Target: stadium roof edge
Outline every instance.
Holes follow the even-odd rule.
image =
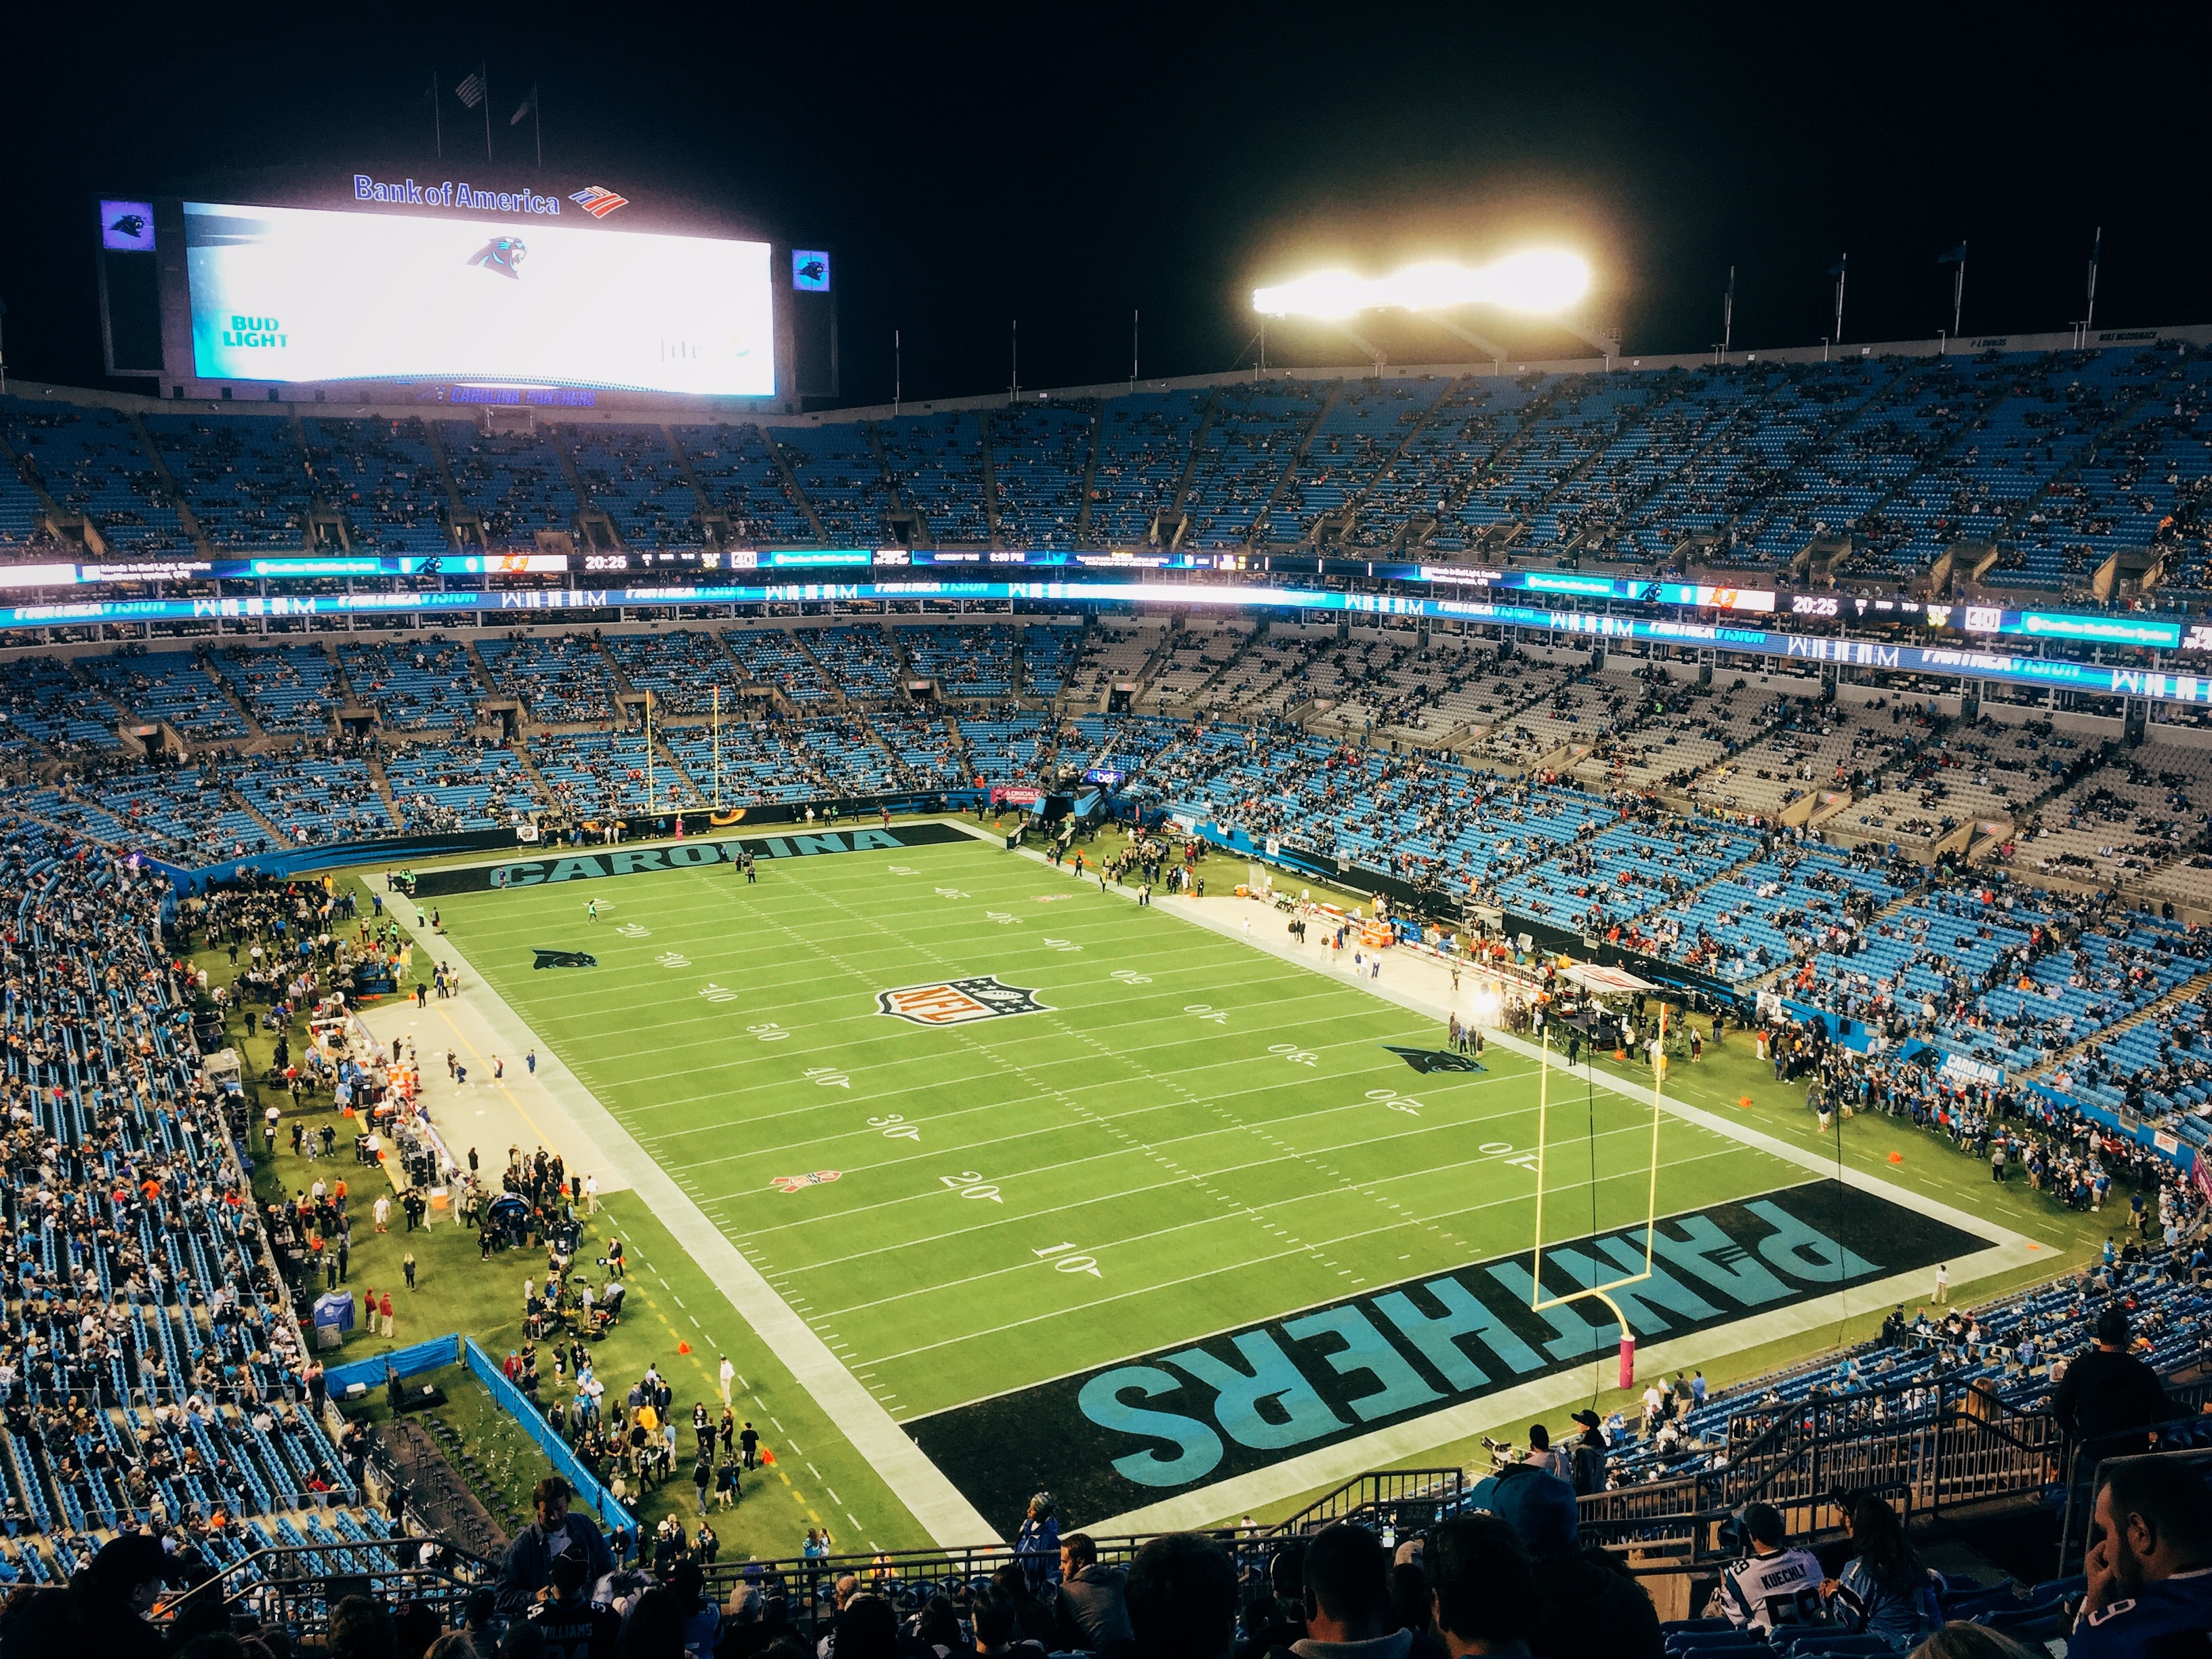
[[[2161,343],[2212,345],[2212,324],[2095,330],[2085,336],[2074,330],[1856,343],[1833,348],[1819,344],[1741,351],[1662,354],[1389,365],[1378,374],[1371,363],[1236,371],[1045,388],[1020,397],[1023,407],[1048,407],[1053,403],[1251,384],[1379,379],[1383,381],[1528,374],[1637,373],[1758,362],[1801,363],[1837,360],[2112,349]],[[140,414],[210,414],[241,418],[317,415],[337,418],[373,416],[473,419],[475,405],[419,403],[411,386],[394,402],[359,401],[162,399],[155,396],[15,380],[7,394],[22,399],[46,397]],[[660,406],[641,405],[605,410],[564,407],[543,412],[549,422],[566,425],[727,422],[775,427],[808,427],[892,419],[893,406],[878,404],[788,415],[749,407],[720,409],[702,399]],[[1003,392],[901,402],[899,416],[1008,408],[1012,400]]]

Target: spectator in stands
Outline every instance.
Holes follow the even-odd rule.
[[[1132,1562],[1125,1585],[1127,1607],[1139,1659],[1227,1659],[1235,1638],[1237,1598],[1237,1572],[1227,1553],[1213,1542],[1196,1534],[1177,1533],[1155,1538],[1141,1547]]]
[[[1718,1613],[1737,1628],[1770,1633],[1781,1628],[1826,1623],[1826,1611],[1820,1589],[1825,1576],[1818,1558],[1805,1549],[1787,1547],[1785,1519],[1774,1506],[1757,1501],[1745,1506],[1739,1521],[1748,1553],[1723,1569],[1714,1598]]]
[[[1061,1540],[1061,1582],[1055,1610],[1057,1650],[1083,1650],[1099,1654],[1111,1644],[1127,1643],[1133,1638],[1124,1593],[1125,1570],[1100,1565],[1094,1540],[1079,1532]]]
[[[1875,1636],[1900,1653],[1918,1644],[1942,1621],[1937,1595],[1940,1577],[1921,1565],[1894,1509],[1882,1498],[1863,1495],[1849,1508],[1845,1518],[1854,1552],[1838,1579],[1824,1581],[1820,1589],[1829,1600],[1830,1617],[1849,1632]]]
[[[545,1659],[605,1659],[613,1651],[621,1621],[613,1610],[592,1606],[586,1581],[587,1565],[583,1551],[572,1549],[555,1558],[550,1567],[550,1595],[530,1607],[526,1617],[543,1644]]]
[[[391,1613],[384,1603],[356,1595],[342,1599],[330,1611],[325,1650],[331,1659],[398,1659],[398,1640]]]
[[[1408,1631],[1391,1628],[1389,1577],[1390,1558],[1374,1533],[1354,1522],[1339,1522],[1325,1528],[1308,1543],[1304,1567],[1304,1602],[1308,1636],[1291,1649],[1299,1659],[1407,1659],[1412,1639]]]
[[[1583,1430],[1571,1455],[1571,1477],[1578,1496],[1604,1492],[1608,1486],[1608,1448],[1600,1419],[1595,1411],[1585,1408],[1574,1413],[1573,1419]]]
[[[1523,1463],[1514,1465],[1476,1485],[1472,1502],[1506,1521],[1528,1551],[1536,1578],[1540,1615],[1530,1644],[1533,1654],[1549,1659],[1659,1659],[1664,1645],[1656,1610],[1647,1591],[1617,1559],[1601,1548],[1579,1547],[1579,1507],[1569,1482]]]
[[[586,1565],[587,1582],[593,1583],[613,1571],[612,1556],[597,1526],[584,1517],[568,1513],[574,1488],[558,1474],[541,1479],[533,1492],[534,1521],[514,1538],[501,1565],[498,1605],[509,1615],[524,1613],[533,1603],[549,1599],[551,1594],[551,1565],[556,1559],[573,1550],[580,1553]]]
[[[1023,1568],[1033,1589],[1041,1590],[1044,1585],[1060,1579],[1060,1534],[1054,1501],[1049,1492],[1041,1492],[1033,1496],[1014,1544]]]
[[[161,1659],[167,1648],[161,1633],[147,1620],[170,1574],[170,1562],[160,1541],[149,1534],[127,1533],[102,1546],[89,1565],[70,1579],[70,1590],[76,1600],[89,1651],[116,1659]],[[333,1610],[333,1632],[337,1627],[337,1612]]]
[[[1564,1479],[1570,1477],[1570,1464],[1566,1454],[1552,1447],[1547,1425],[1536,1423],[1529,1428],[1529,1449],[1525,1460],[1528,1466]]]
[[[2106,1656],[2149,1656],[2201,1650],[2212,1629],[2212,1487],[2207,1485],[2202,1467],[2169,1455],[2110,1459],[2101,1467],[2086,1569],[2087,1583],[2082,1610],[2068,1644],[2069,1659],[2106,1659]]]
[[[2072,1360],[2052,1399],[2052,1413],[2063,1430],[2075,1442],[2090,1440],[2123,1430],[2165,1421],[2176,1415],[2155,1373],[2147,1363],[2130,1353],[2130,1327],[2126,1310],[2117,1304],[2106,1308],[2097,1320],[2095,1346]],[[2108,1453],[2124,1448],[2106,1448]]]
[[[1444,1521],[1430,1535],[1422,1556],[1431,1583],[1435,1625],[1452,1659],[1468,1659],[1470,1655],[1527,1655],[1540,1617],[1539,1596],[1533,1568],[1513,1528],[1494,1514],[1474,1514]]]

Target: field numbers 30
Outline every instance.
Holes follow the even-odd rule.
[[[867,1127],[877,1129],[886,1138],[903,1139],[917,1142],[921,1139],[919,1127],[908,1121],[902,1115],[892,1114],[881,1116],[871,1116],[866,1121]]]

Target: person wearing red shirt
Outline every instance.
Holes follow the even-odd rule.
[[[387,1340],[393,1337],[393,1304],[387,1290],[380,1298],[380,1311],[382,1322],[382,1334]]]

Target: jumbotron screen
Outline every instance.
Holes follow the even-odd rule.
[[[189,202],[183,205],[196,373],[202,378],[295,383],[377,380],[481,380],[697,395],[768,397],[776,392],[769,243],[566,227]]]

